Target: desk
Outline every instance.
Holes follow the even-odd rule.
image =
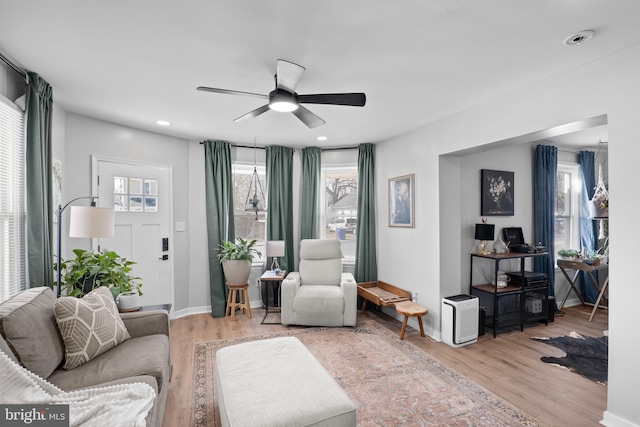
[[[576,286],[577,279],[580,272],[587,272],[595,289],[599,291],[599,294],[588,321],[591,322],[598,307],[605,308],[609,308],[606,306],[599,306],[607,289],[609,280],[608,275],[601,288],[592,272],[609,268],[607,264],[601,264],[597,266],[587,264],[580,261],[558,260],[557,263],[558,266],[570,285],[570,288],[559,307],[559,309],[562,309],[572,289],[578,296],[582,304],[590,304],[585,302],[583,296]],[[573,277],[570,277],[566,270],[568,269],[575,270]]]
[[[518,285],[510,284],[504,287],[498,287],[498,274],[500,262],[506,260],[519,260],[520,266],[519,273],[525,278],[525,260],[543,256],[548,259],[549,253],[545,252],[525,253],[512,252],[500,254],[490,254],[472,253],[470,257],[470,293],[479,297],[481,306],[483,299],[493,304],[493,311],[491,315],[487,314],[484,325],[492,328],[494,339],[499,328],[519,325],[522,332],[526,321],[543,321],[548,324],[549,301],[548,296],[548,279],[534,283]],[[475,258],[492,260],[494,264],[492,284],[473,284],[473,266]],[[542,309],[530,314],[526,309],[526,297],[534,297],[542,301]],[[499,305],[501,299],[514,299],[518,302],[517,307],[508,311],[501,311]]]
[[[280,312],[280,285],[282,281],[286,276],[287,271],[283,270],[277,275],[271,270],[266,270],[260,278],[261,285],[266,285],[265,312],[264,316],[260,324],[280,324],[277,322],[265,322],[266,318],[269,313],[269,289],[271,289],[274,303],[271,312]]]

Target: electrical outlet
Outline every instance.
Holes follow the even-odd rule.
[[[260,288],[260,279],[258,278],[256,278],[256,284],[255,282],[256,287]]]
[[[414,303],[418,303],[419,299],[419,293],[414,291],[412,296],[412,300]]]

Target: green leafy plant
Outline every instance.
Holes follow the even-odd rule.
[[[563,257],[574,258],[578,258],[581,256],[581,252],[577,250],[573,249],[565,249],[558,251],[558,255]]]
[[[64,295],[76,297],[81,297],[100,286],[107,286],[114,297],[125,292],[137,292],[141,297],[143,294],[141,289],[142,285],[140,277],[135,277],[130,274],[132,265],[137,264],[120,256],[112,251],[102,253],[79,249],[74,249],[75,259],[61,260],[62,288]]]
[[[252,261],[254,255],[261,256],[260,252],[254,248],[258,240],[245,240],[241,238],[237,238],[238,243],[225,240],[219,245],[219,252],[218,257],[221,262],[227,260],[247,260]]]

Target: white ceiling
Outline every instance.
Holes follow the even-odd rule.
[[[307,145],[346,146],[388,139],[559,72],[571,70],[640,42],[640,2],[636,0],[321,0],[114,0],[98,2],[78,0],[0,0],[0,51],[21,66],[38,73],[53,86],[54,100],[68,111],[192,140],[223,139],[238,143],[283,144],[298,147]],[[307,67],[296,92],[301,93],[366,92],[367,102],[365,108],[306,104],[308,108],[328,123],[311,131],[291,114],[269,111],[256,118],[234,124],[233,119],[265,104],[261,99],[195,91],[198,85],[266,94],[272,91],[276,62],[279,57]],[[568,35],[587,29],[595,31],[594,39],[580,46],[568,47],[561,43]],[[158,118],[173,123],[164,129],[154,123]],[[316,142],[318,135],[328,136],[328,142]]]

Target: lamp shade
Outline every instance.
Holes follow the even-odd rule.
[[[281,240],[277,241],[266,241],[266,253],[267,257],[280,257],[285,255],[285,242]]]
[[[114,212],[112,208],[106,208],[90,206],[71,206],[70,216],[69,237],[80,238],[109,237],[113,237],[114,233]]]
[[[475,224],[475,240],[493,240],[494,238],[495,224],[490,224],[483,223],[481,224]]]

